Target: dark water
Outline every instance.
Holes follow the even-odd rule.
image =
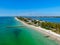
[[[15,20],[14,17],[0,17],[0,45],[59,45],[59,43],[58,43],[54,40],[52,40],[48,38],[47,38],[41,33],[35,30],[28,27],[27,27],[21,23]],[[23,27],[17,27],[18,26],[25,26]],[[12,25],[13,27],[11,27]],[[15,25],[16,27],[14,27]]]

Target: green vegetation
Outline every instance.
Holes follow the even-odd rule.
[[[53,23],[49,22],[39,21],[27,18],[23,17],[16,17],[19,19],[29,24],[36,26],[41,26],[43,28],[50,30],[59,34],[60,34],[60,23]]]

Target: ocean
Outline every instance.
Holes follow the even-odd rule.
[[[32,29],[28,27],[27,27],[20,22],[14,19],[16,18],[13,17],[0,17],[0,45],[60,45],[60,43],[56,42],[56,41],[46,37],[40,32],[39,32],[36,30]],[[20,27],[19,28],[19,26],[20,26]]]

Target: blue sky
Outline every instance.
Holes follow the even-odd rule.
[[[60,0],[0,0],[0,16],[60,16]]]

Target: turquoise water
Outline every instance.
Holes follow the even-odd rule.
[[[41,33],[35,30],[28,27],[27,27],[21,23],[15,20],[14,17],[0,17],[0,45],[60,45],[60,44],[55,41],[56,40],[52,40],[48,38],[47,38]],[[10,26],[25,26],[23,27],[8,27]]]

